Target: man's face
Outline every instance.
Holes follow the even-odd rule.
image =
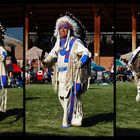
[[[63,27],[62,26],[59,30],[60,37],[65,38],[66,38],[68,33],[68,29],[67,29]]]

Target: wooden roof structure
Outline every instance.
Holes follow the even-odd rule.
[[[5,28],[10,27],[25,27],[25,51],[28,50],[28,34],[29,32],[52,33],[54,32],[55,25],[57,18],[59,18],[61,14],[67,11],[68,11],[74,15],[75,17],[79,19],[86,28],[89,33],[94,33],[94,50],[95,62],[97,62],[97,64],[100,64],[100,58],[99,60],[100,54],[100,32],[131,32],[132,34],[132,49],[133,51],[136,47],[136,42],[137,32],[140,32],[140,5],[138,4],[133,3],[129,4],[125,3],[121,4],[107,3],[99,3],[101,4],[93,3],[29,3],[25,4],[1,4],[0,7],[0,21],[1,23]]]
[[[53,32],[55,25],[56,20],[60,15],[60,14],[66,12],[64,11],[68,11],[70,12],[81,21],[86,28],[87,28],[88,32],[94,32],[94,11],[97,15],[101,15],[101,32],[109,32],[113,31],[114,24],[116,24],[116,31],[123,32],[131,32],[132,30],[132,7],[134,7],[134,12],[136,16],[137,20],[137,31],[140,31],[140,5],[136,4],[106,4],[83,3],[79,4],[77,3],[71,4],[73,3],[64,4],[52,3],[46,4],[48,3],[32,3],[30,4],[0,4],[0,21],[3,25],[5,27],[20,27],[20,26],[24,27],[25,15],[26,14],[29,18],[29,31],[35,31],[37,30],[45,32]],[[96,7],[96,12],[94,9],[94,7]]]

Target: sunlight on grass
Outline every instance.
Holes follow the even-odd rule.
[[[23,108],[23,89],[21,88],[22,89],[16,88],[8,88],[8,92],[7,97],[8,97],[7,104],[7,111],[5,113],[1,113],[0,116],[1,114],[0,129],[0,133],[3,135],[2,133],[5,133],[7,135],[11,134],[12,136],[12,133],[21,133],[22,135],[23,129],[23,112],[22,114]]]
[[[111,85],[106,86],[96,85],[91,84],[89,90],[85,93],[84,93],[82,97],[83,103],[83,111],[84,115],[83,126],[79,127],[71,127],[67,129],[65,129],[61,128],[62,118],[63,112],[62,107],[61,107],[56,93],[54,93],[53,88],[51,84],[47,84],[41,85],[43,84],[36,85],[32,84],[34,85],[27,85],[26,88],[27,93],[26,94],[26,131],[28,135],[36,135],[34,134],[43,135],[49,135],[70,136],[113,136],[113,86]]]
[[[135,99],[137,93],[136,86],[135,87],[134,83],[127,82],[121,83],[118,82],[116,85],[117,85],[116,90],[116,122],[117,130],[119,131],[118,134],[117,135],[130,135],[133,130],[135,129],[139,129],[139,137],[140,135],[140,124],[139,126],[140,118],[140,103],[137,103]],[[124,134],[119,134],[120,133],[119,129],[121,128],[122,133]],[[137,131],[135,134],[131,134],[133,135],[137,135]],[[125,133],[122,131],[126,130]]]

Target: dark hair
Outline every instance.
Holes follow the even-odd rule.
[[[70,36],[74,36],[74,33],[72,29],[70,29]]]

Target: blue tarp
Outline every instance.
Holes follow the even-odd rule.
[[[92,62],[91,67],[92,70],[95,71],[104,71],[106,69],[102,66],[98,65],[94,62]]]

